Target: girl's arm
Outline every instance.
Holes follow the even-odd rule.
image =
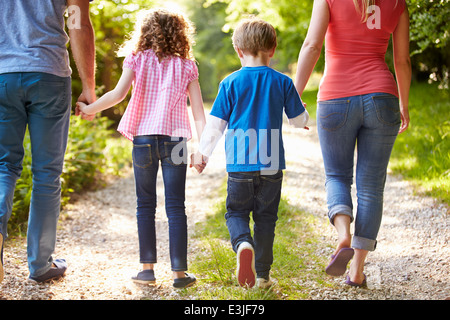
[[[190,103],[195,123],[198,140],[200,140],[203,130],[206,124],[206,118],[204,113],[204,109],[200,86],[198,80],[195,80],[188,84],[188,90]]]
[[[189,98],[195,124],[198,140],[200,141],[203,132],[206,124],[206,118],[204,112],[203,100],[202,98],[201,91],[198,79],[197,79],[188,84],[188,88]],[[196,156],[192,154],[190,167],[194,166],[199,173],[203,171],[206,165],[207,158],[201,155]]]
[[[300,96],[301,96],[312,72],[320,56],[329,21],[329,10],[327,2],[324,0],[315,0],[314,2],[311,20],[307,35],[300,52],[298,62],[295,82],[295,86]]]
[[[399,132],[400,133],[404,132],[408,127],[410,122],[408,105],[409,103],[409,95],[411,80],[411,65],[409,49],[409,14],[406,7],[405,10],[400,17],[398,24],[393,34],[394,67],[396,75],[399,94],[401,118],[402,122]]]
[[[82,112],[88,115],[92,115],[109,108],[124,100],[132,84],[135,75],[134,71],[128,68],[124,68],[120,79],[118,83],[114,89],[108,92],[92,104],[87,105],[81,102],[76,103],[79,105],[81,112]]]

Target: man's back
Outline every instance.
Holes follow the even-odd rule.
[[[18,1],[2,1],[2,7],[0,11],[0,31],[2,35],[0,37],[0,74],[14,72],[40,72],[53,74],[62,77],[67,77],[71,75],[68,52],[66,46],[68,41],[68,37],[64,30],[64,13],[67,7],[65,0],[22,0]]]

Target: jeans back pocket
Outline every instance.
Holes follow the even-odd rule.
[[[165,159],[172,165],[186,165],[187,163],[187,144],[185,139],[180,138],[181,141],[165,141],[164,144]]]
[[[152,147],[149,143],[145,145],[134,145],[133,148],[132,152],[133,162],[136,167],[145,169],[146,168],[152,165],[152,152],[151,154]]]
[[[398,98],[392,95],[378,95],[372,97],[372,100],[376,109],[378,120],[382,123],[391,126],[399,125],[401,122],[401,118]]]
[[[350,102],[350,100],[346,99],[337,99],[335,100],[330,100],[326,101],[318,102],[317,118],[318,125],[323,129],[329,131],[334,131],[340,128],[346,124],[347,118]]]

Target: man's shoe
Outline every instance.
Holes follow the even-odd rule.
[[[67,264],[65,260],[63,259],[55,259],[53,262],[54,266],[51,267],[49,271],[48,271],[42,275],[33,277],[30,275],[29,279],[33,280],[34,281],[43,283],[44,282],[48,282],[52,280],[56,280],[64,276],[65,272],[67,268]]]
[[[4,277],[3,260],[3,236],[0,232],[0,284],[3,281]]]

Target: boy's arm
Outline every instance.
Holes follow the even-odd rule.
[[[210,157],[214,150],[218,142],[222,136],[227,126],[228,122],[215,116],[209,115],[208,120],[200,140],[199,147],[199,151],[203,156]]]
[[[215,116],[209,115],[208,120],[202,134],[199,145],[199,149],[196,153],[191,155],[191,163],[190,167],[195,167],[198,173],[203,173],[202,172],[206,166],[208,159],[211,155],[222,135],[227,125],[226,121]]]
[[[117,85],[113,90],[108,92],[92,104],[87,105],[81,102],[77,103],[80,108],[81,112],[90,115],[95,114],[101,111],[109,108],[124,100],[132,84],[135,75],[134,71],[128,68],[124,68],[122,75]]]
[[[290,125],[291,125],[297,128],[302,128],[309,129],[307,126],[309,119],[309,114],[307,110],[306,109],[303,113],[296,117],[289,119],[288,120]]]

